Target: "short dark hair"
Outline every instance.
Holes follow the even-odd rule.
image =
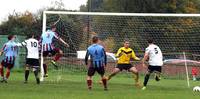
[[[51,25],[51,29],[56,28],[56,25]]]
[[[9,35],[8,38],[8,40],[12,40],[10,39],[14,38],[14,35]]]
[[[128,39],[124,39],[124,44],[126,42],[130,42],[130,40]]]
[[[31,34],[26,37],[28,38],[32,38],[32,36],[35,36],[35,33],[29,33]]]
[[[150,44],[154,42],[155,41],[151,38],[150,38],[146,41]]]
[[[97,43],[99,39],[99,37],[97,36],[93,36],[92,38],[92,42],[95,43]]]

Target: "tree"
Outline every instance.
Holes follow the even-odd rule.
[[[38,28],[39,29],[38,27],[42,25],[40,23],[42,22],[38,22],[41,20],[39,20],[31,13],[27,11],[25,13],[21,14],[16,13],[13,15],[9,15],[8,17],[8,21],[4,21],[0,26],[0,30],[1,34],[11,34],[26,35],[32,32],[38,32],[38,31],[34,29]]]

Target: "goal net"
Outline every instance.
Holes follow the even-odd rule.
[[[116,65],[116,60],[112,56],[112,54],[115,54],[119,48],[123,46],[124,39],[130,39],[130,46],[135,52],[138,57],[142,58],[146,47],[148,46],[147,41],[148,38],[153,38],[155,42],[161,49],[164,57],[163,76],[165,78],[186,79],[186,64],[188,68],[188,77],[191,78],[192,76],[192,69],[196,67],[199,73],[200,67],[200,46],[200,38],[199,34],[200,30],[200,14],[157,14],[135,13],[109,13],[87,12],[73,12],[51,11],[44,11],[43,22],[43,32],[47,30],[52,24],[56,24],[58,35],[66,41],[71,47],[67,48],[60,43],[55,40],[56,47],[60,48],[64,51],[64,55],[59,63],[60,67],[59,72],[63,74],[63,73],[68,72],[86,72],[87,68],[84,64],[83,58],[84,52],[91,43],[90,38],[96,34],[101,40],[100,44],[104,46],[108,55],[108,65],[106,69],[108,75]],[[140,62],[132,61],[133,65],[138,69],[142,75],[146,70],[142,67]],[[185,59],[183,52],[185,53]]]

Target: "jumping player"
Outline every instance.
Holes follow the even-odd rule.
[[[129,70],[127,71],[131,72],[136,75],[135,81],[135,85],[138,86],[140,85],[139,80],[139,74],[136,68],[133,66],[132,65],[130,62],[130,60],[131,58],[135,60],[138,60],[139,62],[140,58],[136,57],[135,53],[134,52],[130,47],[129,49],[130,44],[129,40],[125,40],[124,43],[124,47],[121,47],[118,51],[116,55],[116,58],[119,58],[117,62],[117,66],[116,66],[111,74],[112,75],[109,75],[107,79],[109,80],[118,73],[123,70]]]
[[[3,82],[7,83],[7,81],[10,75],[10,70],[14,67],[15,61],[15,59],[17,55],[18,46],[17,43],[14,42],[15,38],[15,35],[9,35],[8,38],[9,41],[6,43],[5,43],[3,47],[0,51],[0,55],[4,54],[4,57],[0,65],[0,74],[2,78],[1,82]],[[4,78],[4,66],[6,69],[6,75]]]
[[[55,38],[59,40],[61,42],[67,47],[69,47],[69,46],[62,38],[57,35],[56,31],[56,27],[54,24],[52,27],[51,25],[51,30],[47,30],[46,32],[42,33],[41,39],[42,43],[43,51],[43,57],[52,56],[54,56],[53,60],[51,62],[53,65],[57,67],[56,62],[57,61],[62,57],[63,53],[63,51],[61,49],[57,48],[54,47],[53,43],[53,39]],[[44,62],[43,66],[44,68],[44,77],[48,77],[47,70],[47,62]]]
[[[32,35],[30,35],[28,39],[21,43],[21,45],[26,47],[27,51],[26,65],[25,70],[25,79],[24,83],[28,83],[29,72],[30,68],[33,68],[33,70],[37,84],[40,84],[40,81],[38,76],[39,70],[39,64],[40,66],[39,61],[39,45],[38,40],[35,39],[34,37],[35,37],[33,33]]]
[[[156,73],[155,78],[156,81],[159,81],[160,80],[160,76],[162,68],[163,62],[163,57],[162,53],[160,49],[157,45],[153,44],[153,39],[148,39],[148,44],[150,45],[146,48],[144,57],[142,63],[143,63],[143,67],[146,67],[145,62],[146,61],[148,60],[148,69],[145,76],[143,84],[143,86],[142,90],[145,90],[149,79],[151,73],[155,72]]]
[[[103,46],[102,46],[98,44],[99,40],[100,39],[96,36],[95,35],[92,39],[93,44],[87,48],[87,52],[85,58],[85,64],[88,65],[88,61],[89,55],[91,59],[90,60],[87,76],[87,81],[88,89],[91,90],[92,88],[92,77],[95,73],[97,71],[100,75],[101,76],[104,87],[104,90],[107,90],[107,81],[104,75],[105,74],[105,70],[104,67],[105,67],[107,63],[107,59],[105,50],[104,50]]]

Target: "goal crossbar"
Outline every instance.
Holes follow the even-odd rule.
[[[45,11],[42,13],[47,14],[61,14],[76,15],[88,15],[99,16],[97,15],[102,16],[107,16],[105,15],[114,16],[148,16],[163,17],[200,17],[200,14],[189,14],[173,13],[116,13],[100,12],[75,12],[59,11]]]

